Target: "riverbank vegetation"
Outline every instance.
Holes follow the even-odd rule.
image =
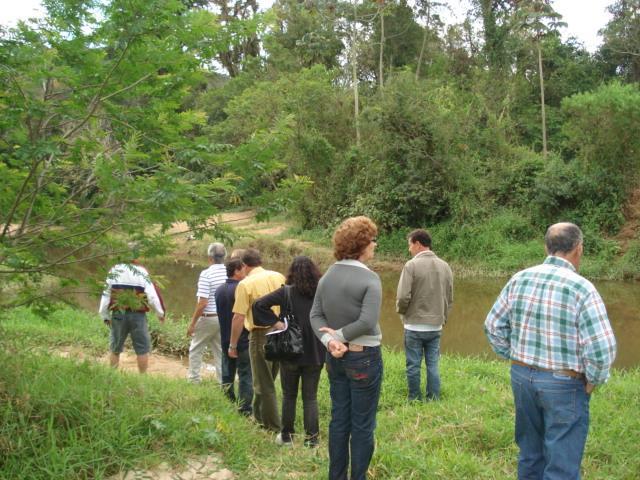
[[[85,478],[105,478],[131,468],[153,468],[164,462],[177,469],[195,457],[216,453],[237,478],[280,478],[325,479],[327,466],[326,439],[330,409],[327,378],[323,372],[319,393],[322,438],[320,449],[306,449],[297,441],[292,451],[275,445],[275,438],[236,413],[212,381],[196,387],[183,380],[116,372],[91,360],[106,350],[108,332],[96,316],[66,308],[44,316],[23,308],[4,313],[0,323],[0,359],[4,367],[0,371],[0,477],[16,479]],[[384,351],[385,375],[376,431],[376,449],[370,470],[371,479],[509,479],[515,476],[517,450],[513,443],[513,408],[506,362],[448,356],[442,358],[443,397],[441,402],[411,404],[407,403],[403,353]],[[635,410],[640,397],[640,370],[615,371],[608,385],[596,390],[591,403],[591,428],[583,464],[585,479],[634,479],[640,471],[640,460],[637,455],[640,421]],[[171,334],[172,325],[152,323],[156,353],[175,350],[163,340]],[[62,359],[55,353],[68,346],[77,355]],[[302,431],[300,414],[296,428]]]
[[[380,251],[393,256],[404,250],[404,233],[415,226],[432,229],[440,254],[469,271],[506,274],[539,260],[539,240],[547,224],[560,220],[576,221],[586,234],[586,272],[593,277],[636,279],[640,276],[640,182],[640,107],[637,2],[612,0],[601,47],[592,54],[574,39],[561,39],[562,21],[547,0],[512,2],[473,0],[459,23],[452,22],[448,2],[277,1],[265,12],[252,0],[228,2],[161,0],[62,0],[45,3],[45,16],[0,30],[0,248],[0,305],[10,306],[42,300],[38,285],[58,285],[58,292],[78,288],[78,279],[68,273],[74,263],[93,262],[95,277],[82,279],[97,292],[111,262],[130,256],[132,247],[147,257],[167,254],[174,248],[177,223],[196,237],[227,239],[230,231],[215,215],[239,206],[256,207],[259,218],[282,214],[306,237],[329,231],[346,215],[369,214],[382,229]]]

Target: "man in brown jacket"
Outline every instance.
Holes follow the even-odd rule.
[[[426,359],[426,400],[437,400],[440,396],[440,381],[439,370],[440,340],[442,328],[448,317],[453,301],[453,276],[449,265],[434,254],[431,250],[431,236],[426,230],[418,229],[408,235],[408,248],[413,258],[405,264],[399,282],[397,292],[396,310],[400,315],[404,325],[404,338],[409,400],[421,400],[420,378],[422,357]]]

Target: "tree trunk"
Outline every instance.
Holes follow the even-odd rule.
[[[354,120],[356,135],[356,145],[360,146],[361,141],[359,119],[359,98],[357,68],[357,0],[353,0],[353,8],[354,18],[351,31],[351,56],[352,78],[354,97]]]
[[[384,84],[384,49],[385,41],[384,18],[384,0],[379,1],[379,10],[381,31],[380,38],[379,63],[379,87],[382,91]]]
[[[546,161],[547,155],[547,141],[546,122],[545,99],[543,71],[541,49],[540,43],[539,39],[537,43],[538,62],[539,72],[540,88],[541,110],[542,137],[543,147],[543,156]]]
[[[430,17],[430,6],[427,10],[427,15],[426,24],[424,28],[424,32],[422,44],[416,69],[416,73],[415,77],[416,81],[419,79],[420,71],[426,47],[427,40],[429,31]]]

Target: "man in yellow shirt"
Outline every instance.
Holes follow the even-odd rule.
[[[245,266],[247,275],[237,286],[233,312],[232,329],[228,355],[232,358],[237,358],[237,345],[243,326],[249,331],[249,350],[254,389],[253,414],[256,419],[264,428],[277,432],[281,430],[281,425],[274,380],[278,372],[278,363],[265,360],[264,347],[266,340],[266,333],[273,327],[262,327],[254,324],[252,310],[253,303],[259,298],[281,287],[285,282],[285,276],[275,271],[266,270],[262,266],[262,259],[259,251],[255,249],[246,249],[242,256],[242,261]]]

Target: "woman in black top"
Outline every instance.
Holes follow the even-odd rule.
[[[294,432],[295,411],[300,379],[302,383],[302,395],[304,416],[305,446],[314,447],[318,445],[319,422],[318,417],[317,390],[325,355],[325,348],[314,333],[310,324],[309,316],[318,282],[321,276],[319,269],[308,256],[296,256],[287,273],[286,285],[291,285],[291,306],[295,319],[301,327],[304,347],[304,353],[295,361],[281,362],[280,376],[283,395],[282,408],[282,429],[276,440],[280,445],[291,445]],[[265,326],[274,324],[279,320],[270,308],[276,305],[282,307],[285,303],[285,286],[257,300],[254,305],[254,323]]]

